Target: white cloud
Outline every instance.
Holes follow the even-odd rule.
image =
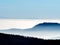
[[[0,30],[3,29],[15,28],[24,29],[33,27],[35,24],[39,23],[39,21],[37,20],[24,20],[20,19],[22,20],[16,19],[0,19]]]
[[[0,30],[12,28],[16,28],[23,29],[32,28],[34,26],[39,23],[46,22],[60,22],[60,20],[42,20],[38,19],[34,20],[35,19],[31,20],[33,19],[0,19]]]

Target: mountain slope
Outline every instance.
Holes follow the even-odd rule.
[[[56,44],[58,44],[56,45],[60,44],[60,40],[46,40],[40,39],[29,37],[25,37],[17,35],[12,35],[0,33],[0,45],[44,45],[42,44],[46,45],[49,44],[47,45],[51,44],[49,45]],[[57,43],[57,41],[58,41],[58,42]]]
[[[45,23],[41,23],[36,25],[32,28],[31,29],[27,29],[27,30],[34,31],[41,31],[45,30],[50,31],[48,30],[52,31],[50,30],[54,31],[52,30],[60,30],[60,24],[58,23],[51,23],[43,22]]]

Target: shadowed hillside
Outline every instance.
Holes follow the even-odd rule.
[[[51,44],[49,45],[56,44],[58,44],[56,45],[60,44],[60,40],[46,40],[34,38],[30,37],[26,37],[17,35],[12,35],[0,33],[0,45],[43,45],[43,44],[45,45],[49,44],[47,45]],[[57,41],[58,41],[58,42],[57,43]]]
[[[38,24],[34,27],[34,28],[42,26],[40,27],[44,26],[42,27],[46,26],[49,27],[47,26],[52,26],[53,28],[56,27],[59,27],[60,25],[59,23],[53,23],[46,22]],[[53,26],[54,26],[54,27],[53,27]]]
[[[46,31],[55,30],[60,30],[60,24],[59,23],[55,23],[45,22],[44,23],[40,23],[36,25],[32,28],[31,29],[27,29],[27,31],[41,31],[48,30]]]

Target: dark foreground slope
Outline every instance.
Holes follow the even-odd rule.
[[[60,44],[60,40],[46,40],[34,38],[30,37],[32,38],[26,37],[15,35],[4,34],[0,33],[0,45],[44,45],[42,44],[47,45],[56,45]]]

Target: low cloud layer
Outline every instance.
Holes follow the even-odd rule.
[[[13,28],[24,29],[31,28],[37,24],[39,23],[46,22],[60,22],[60,20],[42,20],[38,19],[34,20],[30,19],[0,19],[0,30],[8,29]]]

